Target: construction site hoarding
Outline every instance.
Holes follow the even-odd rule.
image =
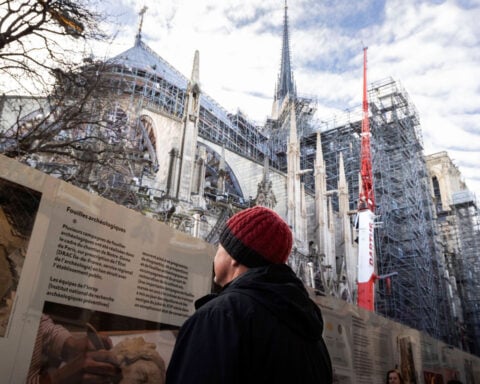
[[[192,314],[194,300],[211,291],[214,247],[206,242],[175,230],[164,224],[4,157],[0,156],[0,333],[0,377],[7,383],[37,383],[42,371],[58,371],[67,366],[60,356],[53,356],[56,347],[69,336],[79,339],[90,337],[96,348],[104,348],[107,339],[114,353],[124,361],[124,383],[133,383],[128,377],[136,361],[149,365],[148,373],[155,382],[162,383],[171,355],[179,326]],[[311,298],[321,307],[324,319],[324,336],[334,368],[334,382],[343,384],[384,383],[387,370],[398,367],[408,383],[445,383],[454,377],[466,384],[480,384],[480,359],[432,338],[425,334],[333,297],[321,296],[310,288]]]

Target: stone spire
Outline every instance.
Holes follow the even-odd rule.
[[[273,209],[277,203],[276,197],[273,191],[272,182],[270,179],[270,175],[269,160],[268,156],[265,156],[264,161],[264,166],[263,177],[262,182],[258,183],[257,194],[255,201],[256,205],[258,205]]]
[[[192,187],[193,173],[195,163],[198,132],[198,122],[200,106],[200,93],[201,95],[199,80],[199,52],[195,51],[192,73],[191,78],[187,87],[187,93],[186,105],[183,124],[183,130],[180,155],[180,161],[181,161],[177,192],[177,197],[181,200],[189,201],[191,196]]]
[[[289,36],[287,5],[287,1],[285,0],[284,20],[283,29],[282,50],[281,55],[280,72],[275,86],[274,99],[272,107],[272,118],[277,119],[280,114],[283,107],[290,100],[295,100],[296,96],[296,91],[293,78],[293,73],[291,67],[290,55]]]
[[[339,214],[342,225],[343,247],[343,257],[340,273],[340,282],[344,285],[342,289],[339,293],[340,297],[347,301],[352,301],[352,293],[355,289],[355,281],[354,279],[357,262],[357,253],[354,248],[352,240],[352,231],[349,213],[349,199],[348,184],[346,179],[343,155],[340,151],[339,162],[339,177],[338,184]]]
[[[293,73],[291,69],[290,52],[289,41],[289,37],[287,5],[287,0],[285,0],[284,20],[283,31],[282,49],[281,62],[281,66],[276,89],[275,99],[279,101],[280,104],[288,94],[291,98],[295,98],[296,92],[294,85],[293,77]]]
[[[305,239],[305,232],[306,228],[303,227],[303,223],[301,211],[302,207],[302,199],[301,176],[303,172],[300,167],[300,150],[297,135],[296,115],[295,108],[295,103],[291,102],[290,105],[290,134],[287,149],[287,222],[291,227],[294,235],[295,243],[299,250],[303,250],[307,248],[307,245]]]
[[[319,254],[324,257],[331,252],[331,235],[329,231],[327,187],[326,186],[326,172],[322,148],[320,132],[317,132],[316,155],[314,168],[315,186],[315,202],[317,226],[317,235],[316,237],[318,250]]]
[[[348,187],[346,179],[345,171],[344,166],[343,154],[344,153],[340,152],[339,157],[339,169],[338,190],[339,196],[347,198],[345,199],[339,199],[339,205],[340,205],[339,209],[340,213],[347,213],[349,208],[348,203]]]
[[[287,208],[288,212],[288,222],[291,226],[293,231],[295,231],[296,221],[296,208],[300,206],[300,151],[297,138],[296,116],[294,103],[291,103],[290,114],[290,133],[287,148],[287,184],[288,204]]]

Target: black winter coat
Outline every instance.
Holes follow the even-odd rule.
[[[182,384],[195,383],[199,384],[232,383],[250,384],[255,383],[302,383],[332,383],[332,371],[329,354],[322,338],[323,322],[320,310],[310,298],[302,283],[288,266],[282,264],[250,269],[227,285],[219,294],[207,295],[196,302],[197,312],[185,322],[180,330],[171,360],[167,370],[167,384]]]

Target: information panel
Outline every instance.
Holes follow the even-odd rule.
[[[34,170],[2,156],[0,161],[0,291],[2,295],[0,307],[0,376],[10,383],[36,383],[44,373],[67,375],[78,344],[68,350],[69,343],[97,343],[96,348],[111,350],[124,365],[130,365],[128,372],[145,369],[163,383],[178,328],[194,311],[193,303],[200,296],[209,293],[212,279],[213,246],[136,212]]]

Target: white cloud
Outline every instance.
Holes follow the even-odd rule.
[[[468,186],[480,197],[480,179],[476,176],[479,163],[480,123],[480,48],[480,29],[477,25],[480,17],[480,4],[475,0],[467,10],[461,7],[462,2],[454,0],[439,1],[397,0],[352,2],[344,0],[329,3],[328,8],[324,3],[311,0],[289,1],[289,13],[292,63],[299,93],[317,97],[319,101],[319,117],[328,121],[335,115],[360,105],[362,81],[362,48],[364,43],[368,48],[368,83],[391,77],[402,84],[419,112],[426,154],[447,150],[465,177]],[[200,76],[203,89],[230,112],[239,108],[254,120],[262,122],[270,110],[276,78],[279,71],[284,3],[277,0],[258,1],[254,0],[182,0],[170,2],[124,0],[119,2],[106,2],[125,23],[118,28],[118,37],[108,50],[113,55],[131,47],[138,27],[138,12],[144,4],[148,7],[144,20],[142,35],[149,46],[186,76],[190,75],[194,51],[200,50]]]

